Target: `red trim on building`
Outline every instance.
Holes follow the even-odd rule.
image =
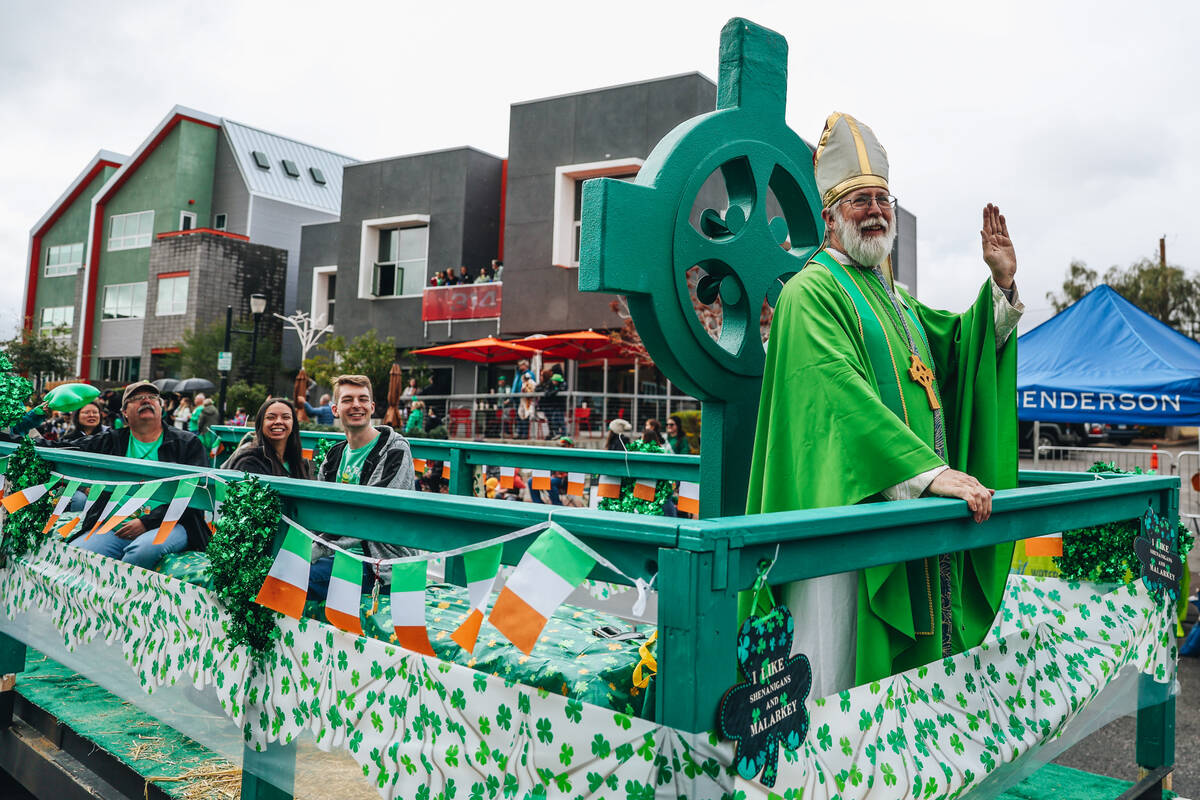
[[[177,347],[159,347],[157,348],[152,348],[150,352],[152,355],[173,354],[177,354],[181,352],[181,348]]]
[[[156,238],[161,240],[167,238],[193,234],[202,233],[220,236],[240,241],[250,241],[248,236],[210,228],[197,228],[188,230],[172,231],[157,234]]]
[[[27,330],[32,330],[34,312],[36,304],[36,290],[41,271],[42,254],[41,249],[43,237],[46,231],[55,224],[62,215],[88,187],[99,173],[107,167],[121,168],[119,163],[101,159],[86,175],[72,193],[61,202],[48,219],[34,234],[32,238],[23,327]]]
[[[508,172],[508,159],[503,159],[502,164],[499,217],[499,234],[496,258],[502,262],[504,257],[504,240],[506,209],[506,203]]]
[[[157,279],[180,277],[185,277],[190,275],[190,270],[184,270],[182,271],[178,271],[162,273],[155,276]]]

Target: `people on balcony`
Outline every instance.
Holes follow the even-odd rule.
[[[311,461],[304,458],[296,420],[295,407],[289,399],[281,397],[269,397],[255,414],[253,439],[237,449],[224,465],[224,469],[237,470],[253,474],[270,475],[306,479],[312,479]]]

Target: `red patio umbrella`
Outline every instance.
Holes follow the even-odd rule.
[[[526,358],[530,358],[538,352],[534,349],[518,343],[508,342],[491,336],[480,339],[420,349],[411,352],[416,355],[433,356],[464,360],[480,363],[496,363],[513,362]]]
[[[535,348],[543,353],[543,357],[577,360],[585,358],[593,359],[614,358],[622,357],[618,347],[608,335],[588,330],[583,331],[546,335],[537,335],[513,341],[514,344]]]

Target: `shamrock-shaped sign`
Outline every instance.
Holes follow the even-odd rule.
[[[761,783],[768,788],[774,786],[777,776],[778,748],[780,744],[792,750],[798,749],[808,732],[809,720],[804,702],[811,689],[812,675],[808,658],[804,655],[789,656],[794,633],[794,621],[787,609],[780,605],[764,616],[752,616],[744,622],[738,635],[738,658],[747,681],[731,688],[722,699],[718,712],[721,735],[738,743],[734,760],[738,773],[749,781],[762,772]]]
[[[1179,540],[1177,528],[1163,516],[1158,514],[1152,508],[1147,510],[1141,521],[1142,531],[1134,543],[1134,551],[1142,565],[1141,576],[1147,588],[1161,598],[1165,592],[1172,602],[1179,597],[1179,586],[1183,573],[1183,561],[1179,554]]]

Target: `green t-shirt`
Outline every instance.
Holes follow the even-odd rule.
[[[161,433],[158,438],[151,442],[142,442],[130,435],[126,453],[126,457],[154,461],[158,461],[158,453],[164,437]]]
[[[337,483],[356,484],[360,483],[360,477],[363,464],[377,440],[373,439],[368,444],[356,449],[352,449],[347,445],[343,453],[337,475]]]

